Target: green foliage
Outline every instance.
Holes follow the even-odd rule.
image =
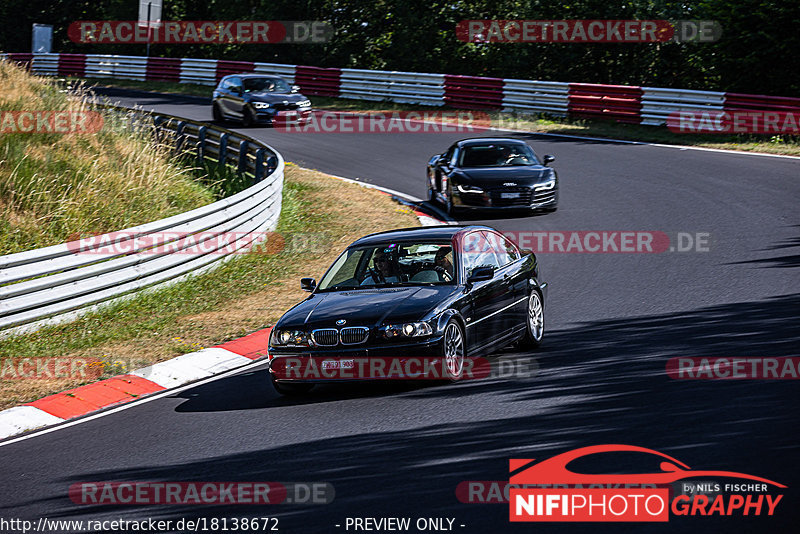
[[[250,0],[238,2],[215,0],[199,3],[188,0],[172,0],[164,4],[163,20],[326,20],[337,30],[333,40],[327,44],[228,45],[152,45],[151,54],[167,57],[206,57],[327,66],[496,76],[529,79],[639,85],[789,95],[800,93],[800,59],[796,51],[800,46],[800,3],[796,0],[620,0],[616,2],[600,0]],[[458,21],[471,19],[694,19],[719,21],[723,28],[723,38],[716,43],[590,44],[467,44],[456,39],[455,28]],[[83,45],[70,42],[65,33],[69,23],[76,20],[133,20],[137,15],[137,4],[129,1],[7,0],[0,5],[0,19],[20,21],[7,26],[0,38],[0,49],[20,52],[20,43],[30,43],[31,22],[48,23],[55,25],[55,51],[142,55],[146,45]]]

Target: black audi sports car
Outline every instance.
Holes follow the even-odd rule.
[[[283,78],[271,75],[249,74],[237,74],[223,77],[213,92],[212,109],[214,120],[220,122],[228,119],[239,120],[245,128],[257,123],[274,124],[279,121],[303,123],[311,117],[311,101],[299,92],[299,86],[291,86]]]
[[[548,211],[556,211],[558,202],[558,177],[556,171],[547,165],[555,159],[553,155],[546,155],[540,160],[528,144],[521,140],[510,138],[472,138],[456,142],[443,154],[435,155],[429,160],[427,168],[428,194],[429,201],[442,203],[449,215],[462,208],[482,208],[521,209]]]
[[[465,360],[489,353],[515,342],[528,347],[538,346],[544,335],[544,306],[548,285],[540,281],[537,260],[533,252],[522,250],[499,232],[487,226],[436,226],[396,230],[368,235],[352,243],[333,263],[318,283],[313,278],[302,278],[301,287],[312,295],[287,311],[273,327],[269,343],[270,375],[276,390],[282,394],[300,394],[308,391],[316,383],[337,379],[387,378],[373,371],[389,362],[406,372],[394,378],[433,378],[454,381],[465,378]],[[424,369],[434,374],[413,374]]]

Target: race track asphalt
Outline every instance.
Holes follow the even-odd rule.
[[[550,214],[492,217],[479,213],[469,220],[516,232],[659,231],[670,236],[708,234],[708,249],[644,254],[540,253],[543,276],[550,284],[545,345],[532,355],[506,351],[501,357],[539,368],[531,377],[471,381],[452,386],[359,385],[321,387],[304,399],[284,399],[272,390],[262,366],[71,427],[0,447],[0,508],[3,517],[84,519],[279,516],[281,532],[345,532],[346,517],[453,517],[457,533],[540,532],[541,526],[509,523],[507,504],[460,504],[454,493],[459,481],[508,479],[508,458],[545,458],[581,446],[622,442],[666,452],[694,468],[746,472],[788,485],[775,517],[740,518],[674,517],[666,524],[618,524],[607,531],[796,532],[800,480],[799,383],[791,380],[673,380],[664,372],[667,359],[682,356],[797,356],[800,347],[798,269],[800,265],[800,160],[527,134],[498,133],[525,139],[538,154],[553,154],[561,182],[559,211]],[[425,197],[424,167],[430,155],[442,152],[464,134],[292,134],[264,128],[242,130],[268,143],[297,165],[386,187],[419,198]],[[103,480],[180,481],[192,480],[321,481],[335,486],[335,501],[325,505],[287,504],[263,507],[77,506],[66,495],[70,483]],[[198,120],[211,120],[209,102],[196,98],[111,89],[111,100]],[[551,524],[545,531],[598,531],[598,525]]]

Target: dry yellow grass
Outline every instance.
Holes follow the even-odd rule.
[[[213,201],[213,195],[194,178],[191,170],[176,163],[167,147],[154,147],[146,135],[120,127],[120,119],[108,112],[104,112],[105,123],[97,133],[5,133],[0,135],[0,235],[0,255],[63,242],[71,235],[118,230],[172,215]],[[87,113],[93,111],[83,98],[62,93],[51,81],[31,75],[6,61],[0,61],[0,111],[52,112],[59,111]]]

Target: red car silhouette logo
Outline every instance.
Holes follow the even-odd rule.
[[[511,476],[509,482],[513,485],[572,484],[655,484],[659,485],[670,484],[679,480],[695,477],[724,477],[746,479],[770,484],[782,488],[786,486],[764,478],[737,472],[709,470],[692,470],[689,466],[670,456],[654,450],[636,446],[612,444],[580,448],[560,454],[535,464]],[[571,471],[566,467],[572,461],[589,455],[607,452],[639,452],[655,455],[664,459],[660,464],[661,472],[637,474],[584,474]],[[511,459],[509,465],[512,473],[535,461],[534,459]]]

